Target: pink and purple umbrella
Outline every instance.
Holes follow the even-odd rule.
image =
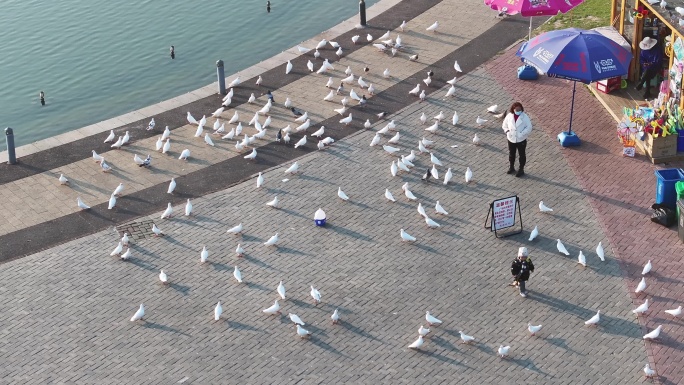
[[[585,1],[583,0],[484,0],[485,5],[502,13],[510,15],[520,14],[525,17],[530,17],[530,26],[528,38],[531,38],[532,21],[531,17],[538,16],[553,16],[560,12],[564,14]]]

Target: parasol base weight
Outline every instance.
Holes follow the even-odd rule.
[[[581,142],[579,138],[574,132],[569,133],[565,131],[557,135],[557,137],[562,147],[569,147],[580,146]]]

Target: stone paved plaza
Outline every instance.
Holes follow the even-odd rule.
[[[116,127],[117,134],[132,130],[134,143],[122,150],[103,150],[116,172],[104,175],[89,157],[92,146],[101,145],[105,123],[77,141],[27,155],[14,176],[0,165],[0,196],[3,202],[0,226],[0,370],[0,384],[431,384],[629,384],[642,382],[646,362],[658,369],[657,384],[681,383],[682,322],[664,317],[661,310],[678,306],[684,296],[679,256],[683,248],[674,235],[647,222],[651,179],[630,185],[631,172],[651,177],[654,167],[638,158],[625,164],[613,135],[611,117],[585,89],[578,89],[575,120],[586,143],[574,150],[560,148],[554,135],[567,123],[567,84],[554,78],[524,83],[513,78],[518,62],[508,45],[527,34],[527,19],[513,18],[501,21],[477,0],[416,3],[384,0],[368,11],[378,26],[357,32],[336,27],[302,44],[311,48],[322,38],[339,40],[347,52],[330,75],[309,74],[303,67],[308,59],[289,52],[240,73],[249,83],[236,88],[236,102],[220,116],[226,122],[236,110],[248,135],[257,132],[246,123],[267,100],[262,94],[254,104],[245,103],[258,73],[280,102],[289,97],[313,118],[308,136],[323,125],[336,143],[322,151],[313,151],[318,140],[310,136],[304,150],[291,148],[302,134],[295,134],[289,146],[273,142],[275,129],[257,145],[257,161],[245,161],[230,141],[215,139],[216,147],[205,146],[184,119],[188,109],[198,118],[215,110],[221,98],[202,88],[203,99],[176,105],[163,114],[154,105],[155,116],[135,112],[135,122]],[[505,110],[515,99],[523,102],[533,120],[524,179],[507,175],[508,155],[501,122],[486,112],[491,104]],[[348,65],[358,75],[365,64],[372,69],[364,77],[378,88],[365,109],[351,108],[354,119],[350,127],[338,125],[341,94],[333,103],[322,101],[328,75],[338,84]],[[491,201],[515,195],[521,199],[523,233],[499,239],[483,226]],[[415,168],[392,177],[389,166],[398,159],[381,148],[398,131],[400,154],[407,155],[423,137],[435,142],[430,149],[441,161],[439,181],[422,182],[421,177],[431,165],[429,154],[416,154]],[[371,46],[349,47],[349,35],[371,32],[377,37],[406,17],[410,26],[402,34],[407,48],[392,59]],[[131,162],[132,154],[152,152],[157,138],[140,130],[151,116],[172,127],[172,156],[153,155],[153,169],[140,169]],[[522,298],[510,285],[510,264],[520,246],[528,247],[536,268],[528,284],[529,298]],[[417,351],[406,348],[417,336],[427,311],[442,320]],[[437,72],[425,103],[407,94],[430,68]],[[131,258],[127,263],[109,255],[125,231],[131,231]],[[644,261],[655,259],[645,296],[632,293]],[[299,125],[278,103],[271,112],[273,128]],[[280,301],[282,316],[269,316],[261,312],[279,298],[276,288],[283,280],[288,298]],[[300,340],[287,314],[299,314],[313,336]],[[122,181],[127,187],[114,210],[107,210],[108,195]],[[397,126],[376,147],[369,146],[373,136],[393,119]],[[631,310],[649,297],[653,310],[637,321]],[[644,344],[642,335],[664,323],[660,341]],[[418,202],[441,227],[431,230],[417,211]],[[319,207],[327,212],[327,226],[315,227],[312,216]],[[446,81],[458,75],[456,97],[445,99]],[[296,63],[294,78],[283,76],[285,56]],[[441,111],[445,116],[435,134],[424,130]],[[71,159],[49,157],[71,147],[81,151]],[[146,307],[145,321],[129,322],[141,302]],[[176,160],[182,146],[194,152],[190,163]],[[602,322],[593,329],[583,324],[600,309]],[[81,196],[94,208],[77,212],[74,197]],[[175,203],[172,219],[159,219],[168,202]],[[309,294],[312,285],[322,293],[322,303],[315,305]],[[165,194],[171,176],[180,182],[174,195]],[[400,228],[417,238],[416,243],[401,243]],[[538,336],[529,336],[527,323],[544,325]],[[511,345],[509,358],[497,357],[498,345]],[[182,216],[186,198],[193,200],[193,216]],[[459,330],[475,337],[473,345],[461,344]],[[400,187],[406,182],[418,201],[409,201]],[[221,320],[214,322],[214,307],[219,300],[224,310]],[[594,250],[602,241],[607,259],[601,263]],[[431,35],[424,28],[440,19],[440,32]],[[297,176],[283,172],[296,160],[301,168]],[[63,172],[73,183],[59,187],[55,178]],[[588,257],[586,269],[576,263],[580,249]],[[571,254],[566,257],[555,249],[560,238]],[[239,236],[225,232],[241,222],[245,228]],[[256,189],[256,172],[263,171],[265,186]],[[276,232],[280,240],[277,247],[263,245]],[[446,186],[440,182],[449,167],[454,179]],[[338,308],[342,323],[333,326],[330,316]],[[242,285],[232,277],[235,265],[242,271]],[[542,200],[554,213],[539,213],[538,204]],[[159,283],[159,270],[168,273],[169,285]],[[200,264],[200,251],[207,246],[208,263]],[[464,172],[471,167],[474,181],[465,184]],[[280,202],[277,210],[264,205],[277,196]],[[336,197],[339,187],[351,198],[345,202]],[[153,222],[166,234],[152,237]],[[246,250],[243,259],[234,253],[238,243]],[[453,71],[454,58],[462,65],[464,74]],[[437,200],[449,214],[435,214]],[[394,203],[384,198],[385,188],[397,199]],[[410,53],[420,53],[420,61],[407,61]],[[431,121],[424,126],[418,119],[423,112]],[[374,115],[382,110],[390,113],[383,121]],[[535,225],[540,236],[527,241]],[[460,117],[457,125],[450,123],[455,110]],[[361,128],[366,118],[374,124],[367,130]],[[384,67],[391,69],[391,78],[382,77]],[[490,120],[477,126],[477,116]]]

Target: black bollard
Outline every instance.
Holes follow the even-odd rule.
[[[16,163],[15,144],[14,145],[13,129],[9,127],[8,126],[5,130],[6,138],[6,143],[8,155],[8,164],[12,165]]]
[[[366,7],[365,2],[364,0],[360,0],[359,5],[360,24],[361,26],[365,26],[367,25],[366,18]]]
[[[221,95],[227,94],[226,93],[225,79],[224,70],[224,64],[222,60],[218,60],[216,63],[217,67],[218,86],[218,90]]]

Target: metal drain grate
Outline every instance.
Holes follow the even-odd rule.
[[[153,237],[152,226],[155,221],[147,219],[149,220],[136,221],[123,224],[116,227],[116,229],[121,237],[124,233],[124,232],[129,234],[129,236],[134,242],[140,240]]]

